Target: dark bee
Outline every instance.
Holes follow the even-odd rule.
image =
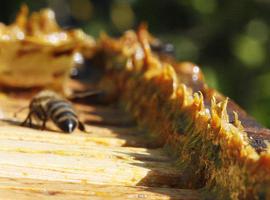
[[[154,41],[150,44],[151,50],[159,54],[175,57],[175,49],[173,45],[174,44],[169,43],[165,43],[159,40],[156,40]]]
[[[67,100],[58,95],[52,91],[47,90],[39,93],[34,97],[30,103],[28,116],[22,124],[23,125],[27,125],[32,126],[32,117],[33,117],[42,122],[41,128],[43,131],[46,127],[46,123],[48,120],[52,120],[56,126],[66,133],[72,133],[77,126],[81,131],[85,131],[84,124],[79,120],[76,112],[71,103]]]

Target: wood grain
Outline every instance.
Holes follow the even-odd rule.
[[[147,199],[154,200],[158,199],[163,200],[167,199],[190,200],[194,200],[199,198],[199,196],[191,190],[175,189],[166,188],[150,187],[133,186],[133,187],[128,186],[108,185],[90,184],[86,182],[77,183],[50,181],[27,179],[22,179],[0,178],[0,194],[4,195],[6,199],[13,199],[17,198],[22,199],[35,199],[39,198],[44,199],[63,199],[67,200],[72,199],[99,199],[97,200],[104,199]]]

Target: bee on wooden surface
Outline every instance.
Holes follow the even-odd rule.
[[[29,112],[27,116],[22,125],[27,125],[31,127],[32,125],[32,116],[37,120],[42,122],[41,128],[43,131],[46,127],[46,123],[48,120],[52,120],[56,126],[66,133],[72,133],[77,126],[81,131],[85,131],[84,124],[79,120],[76,112],[71,103],[54,92],[53,91],[45,90],[37,94],[31,101],[29,105]]]

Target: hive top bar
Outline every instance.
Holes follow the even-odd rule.
[[[147,29],[143,24],[137,32],[130,30],[123,34],[123,36],[118,39],[114,39],[103,35],[99,41],[101,48],[107,56],[106,68],[110,70],[114,67],[119,68],[120,65],[126,66],[126,71],[132,71],[128,63],[143,63],[148,62],[148,66],[154,65],[162,68],[162,65],[171,65],[175,71],[179,83],[185,84],[187,88],[195,92],[201,92],[204,97],[204,107],[211,110],[211,100],[214,96],[218,102],[227,100],[226,109],[230,124],[240,123],[243,131],[247,134],[249,144],[259,153],[264,152],[267,148],[267,141],[270,141],[270,130],[265,128],[252,117],[244,110],[232,100],[226,97],[214,89],[210,88],[206,83],[201,68],[190,62],[178,62],[172,57],[164,59],[164,55],[160,53],[160,47],[152,48],[152,44],[156,44],[158,40],[148,33]],[[235,113],[237,114],[238,122],[235,122]],[[145,64],[137,64],[137,66],[145,66]],[[136,68],[137,71],[142,69]],[[148,71],[152,71],[149,68]]]
[[[164,145],[171,154],[176,156],[180,168],[183,187],[194,188],[201,188],[208,193],[204,199],[270,199],[270,149],[268,144],[270,131],[262,126],[234,102],[214,89],[210,88],[205,82],[200,68],[195,64],[188,62],[179,62],[172,57],[170,59],[160,56],[160,52],[171,55],[171,49],[153,47],[147,28],[141,26],[138,31],[129,31],[117,40],[107,37],[102,37],[99,43],[105,68],[104,73],[100,86],[107,89],[111,94],[111,99],[120,101],[121,105],[133,115],[142,127],[147,127],[149,133],[160,145]]]

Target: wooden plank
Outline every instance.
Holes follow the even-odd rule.
[[[153,141],[149,140],[143,131],[137,129],[132,119],[125,113],[114,108],[99,106],[76,105],[86,123],[86,127],[91,133],[83,133],[77,130],[72,134],[63,134],[50,122],[47,130],[43,131],[36,128],[19,127],[20,122],[25,118],[27,111],[22,112],[14,119],[14,112],[19,108],[27,105],[28,101],[24,99],[14,98],[0,95],[0,103],[4,108],[0,114],[2,118],[0,125],[0,197],[7,199],[35,199],[39,198],[44,199],[138,199],[188,199],[199,199],[196,191],[176,189],[181,181],[181,174],[170,157],[164,153],[163,149],[153,145]],[[126,118],[125,124],[121,122]]]
[[[7,140],[0,140],[0,176],[9,177],[24,177],[40,179],[71,181],[77,182],[83,179],[93,183],[111,184],[111,182],[124,185],[136,185],[151,171],[152,180],[156,180],[154,185],[175,185],[180,179],[180,172],[169,163],[171,162],[166,162],[167,159],[162,156],[159,151],[155,150],[148,151],[142,148],[118,148],[97,146],[81,147],[74,145],[62,145],[36,142]],[[171,177],[169,181],[168,177]],[[148,182],[144,182],[146,185]]]

